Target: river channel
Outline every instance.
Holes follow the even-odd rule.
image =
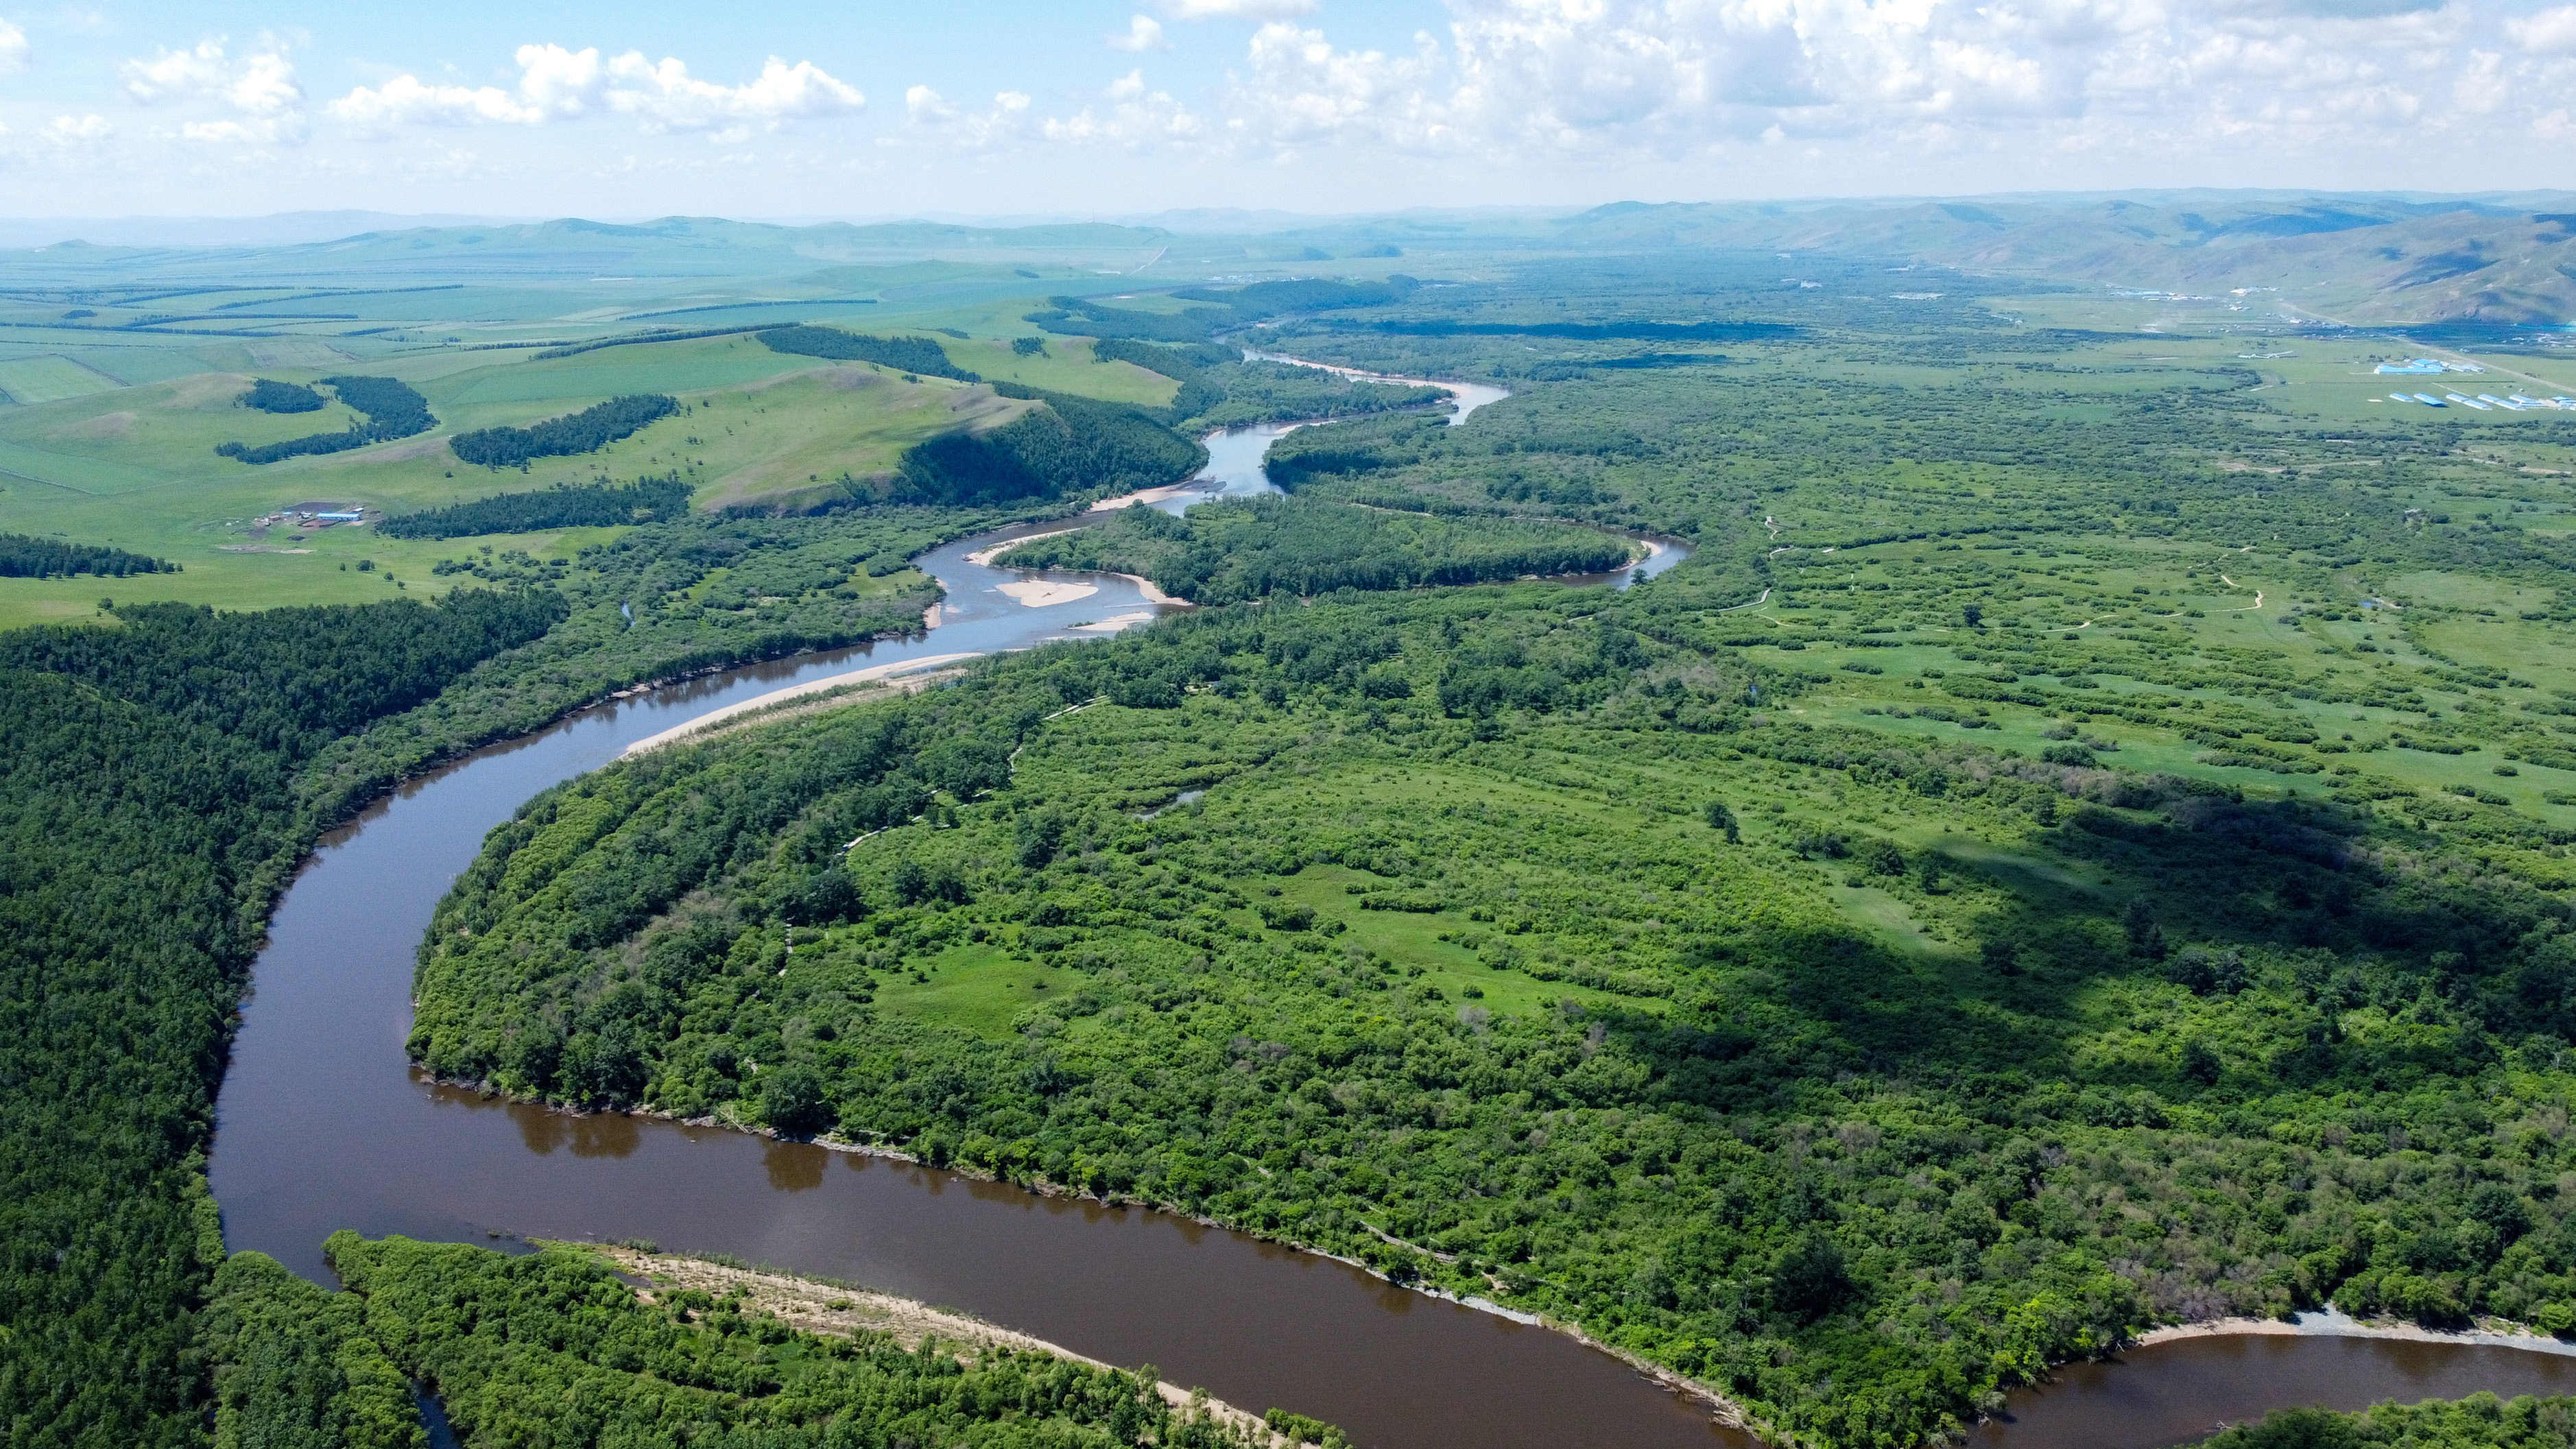
[[[518,1237],[648,1238],[673,1251],[722,1252],[961,1308],[1113,1363],[1143,1365],[1257,1412],[1275,1404],[1344,1425],[1366,1449],[1751,1446],[1615,1359],[1553,1332],[1385,1283],[1349,1266],[1164,1214],[1036,1195],[910,1164],[634,1116],[564,1114],[429,1083],[413,1073],[403,1052],[414,954],[435,905],[494,828],[539,790],[613,762],[628,745],[730,704],[855,669],[1105,635],[1172,611],[1118,575],[1050,574],[1057,600],[1031,607],[1001,590],[1038,577],[968,557],[1059,521],[956,541],[917,560],[947,591],[928,634],[731,671],[617,700],[410,781],[322,840],[274,915],[219,1099],[211,1176],[233,1250],[259,1249],[326,1283],[319,1244],[334,1229],[511,1246]],[[1981,1430],[1980,1443],[2010,1449],[2151,1449],[2273,1405],[2576,1387],[2576,1360],[2506,1350],[2300,1337],[2195,1340],[2139,1351],[2130,1365],[2073,1368],[2047,1391],[2015,1397],[2013,1423]],[[1258,465],[1276,426],[1216,435],[1207,471],[1155,507],[1268,491]],[[1652,540],[1653,558],[1595,582],[1618,586],[1680,563],[1686,550]],[[1503,394],[1462,389],[1456,421]]]

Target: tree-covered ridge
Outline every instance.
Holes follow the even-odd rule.
[[[976,375],[957,367],[935,339],[919,336],[883,337],[807,323],[764,330],[755,335],[773,351],[835,360],[868,362],[918,375],[933,376],[968,382],[980,381]]]
[[[268,464],[292,457],[341,452],[422,433],[437,425],[424,397],[407,384],[391,378],[345,375],[320,379],[333,390],[340,401],[368,418],[366,424],[340,432],[315,435],[254,447],[231,441],[216,446],[216,454],[250,464]]]
[[[891,501],[939,507],[989,507],[1089,492],[1116,494],[1169,484],[1191,477],[1206,461],[1205,449],[1134,408],[1003,384],[996,388],[1006,395],[1039,400],[1043,405],[999,426],[938,436],[906,450]]]
[[[2254,1423],[2231,1427],[2202,1442],[2203,1449],[2428,1449],[2568,1449],[2576,1444],[2576,1399],[2519,1397],[2507,1401],[2483,1392],[2456,1402],[2384,1403],[2358,1413],[2340,1414],[2313,1408],[2285,1409]]]
[[[0,577],[57,578],[85,575],[115,577],[179,571],[181,565],[105,545],[83,544],[11,533],[0,533]]]
[[[1232,603],[1277,594],[1310,596],[1347,588],[1373,591],[1482,583],[1533,575],[1598,574],[1620,568],[1631,559],[1626,541],[1574,526],[1496,519],[1441,519],[1296,498],[1263,498],[1200,503],[1179,517],[1148,507],[1125,508],[1097,526],[1031,540],[1012,549],[1003,561],[1009,566],[1112,571],[1144,576],[1175,597],[1206,604]]]
[[[369,1242],[342,1231],[327,1246],[345,1292],[326,1293],[255,1253],[226,1262],[208,1315],[217,1389],[217,1445],[413,1449],[427,1442],[409,1402],[409,1382],[433,1386],[460,1441],[469,1446],[611,1443],[639,1448],[748,1442],[783,1449],[905,1443],[1027,1449],[1251,1449],[1255,1436],[1164,1401],[1150,1372],[1130,1374],[1027,1351],[989,1347],[966,1356],[929,1341],[912,1350],[882,1332],[827,1336],[797,1330],[737,1295],[682,1289],[647,1303],[596,1255],[555,1246],[525,1257],[395,1238]]]
[[[571,527],[610,526],[678,519],[687,513],[692,490],[673,473],[661,478],[641,478],[630,484],[558,484],[550,488],[499,494],[438,509],[387,518],[376,526],[387,537],[440,539]]]
[[[414,705],[481,660],[542,634],[561,614],[553,597],[469,590],[431,607],[411,602],[224,615],[173,604],[120,610],[123,628],[47,628],[0,635],[0,866],[0,1240],[0,1415],[28,1445],[201,1443],[202,1369],[192,1338],[208,1277],[222,1257],[220,1225],[202,1176],[226,1041],[265,911],[321,822],[299,794],[294,772],[335,736]]]
[[[264,378],[255,379],[252,387],[239,398],[242,405],[258,410],[278,414],[291,414],[318,411],[326,404],[324,398],[309,385],[286,383]]]
[[[458,434],[449,443],[460,462],[496,468],[520,466],[536,458],[566,456],[590,452],[627,437],[651,423],[678,411],[678,401],[667,395],[622,395],[575,413],[549,419],[524,427],[495,427]]]

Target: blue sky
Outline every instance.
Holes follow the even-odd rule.
[[[464,0],[429,7],[247,3],[50,6],[0,0],[0,215],[237,215],[310,208],[636,217],[688,211],[742,216],[1115,215],[1214,205],[1333,212],[1407,207],[2200,185],[2464,190],[2576,186],[2576,4],[2393,0],[1204,0],[1078,3],[535,6]]]

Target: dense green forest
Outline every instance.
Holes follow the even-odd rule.
[[[496,468],[522,466],[534,459],[588,453],[625,438],[653,422],[678,411],[680,404],[667,394],[619,396],[578,412],[542,421],[527,427],[495,427],[457,434],[449,445],[461,462]]]
[[[0,533],[0,577],[31,578],[55,578],[88,575],[115,577],[179,571],[179,564],[103,545],[82,544],[18,534]]]
[[[438,539],[583,526],[608,526],[679,519],[687,513],[692,490],[674,472],[660,478],[644,478],[630,484],[557,484],[550,488],[499,494],[443,508],[387,518],[376,527],[388,537]]]
[[[431,607],[412,602],[227,615],[173,604],[121,609],[119,628],[61,627],[0,634],[0,717],[10,743],[0,775],[0,1211],[0,1419],[18,1444],[184,1445],[199,1442],[200,1383],[194,1315],[223,1246],[202,1173],[229,1027],[267,907],[319,826],[295,786],[294,771],[335,737],[414,706],[480,661],[538,636],[561,617],[561,602],[549,594],[468,590]]]
[[[980,381],[976,375],[956,367],[936,340],[924,337],[882,337],[815,325],[799,325],[767,329],[756,335],[773,351],[837,360],[873,363],[908,373],[971,382]]]
[[[1121,493],[1183,481],[1206,463],[1205,449],[1134,408],[1002,384],[998,392],[1044,403],[1013,420],[984,430],[944,434],[906,451],[892,502],[941,507],[989,507],[1030,500],[1049,500],[1080,492]]]
[[[560,1246],[516,1258],[473,1247],[362,1239],[343,1231],[327,1247],[345,1291],[329,1294],[254,1252],[224,1262],[205,1316],[215,1391],[215,1441],[220,1449],[427,1449],[410,1385],[432,1387],[457,1435],[468,1444],[763,1445],[766,1449],[931,1443],[994,1449],[1251,1449],[1252,1435],[1163,1400],[1151,1375],[1090,1367],[1039,1353],[987,1348],[967,1356],[931,1341],[911,1350],[880,1332],[831,1337],[799,1331],[736,1297],[684,1289],[646,1303],[597,1256]]]
[[[1125,508],[1100,526],[1030,540],[1012,549],[1005,561],[1011,566],[1112,571],[1147,577],[1168,594],[1197,603],[1230,603],[1277,594],[1318,595],[1342,589],[1387,590],[1482,583],[1530,575],[1601,574],[1620,568],[1631,559],[1627,543],[1578,526],[1496,519],[1442,519],[1292,497],[1218,501],[1196,505],[1179,517],[1151,508]]]
[[[320,379],[333,389],[339,401],[367,417],[365,424],[336,433],[318,434],[255,447],[231,441],[216,446],[216,454],[250,464],[267,464],[294,457],[342,452],[419,434],[437,425],[424,397],[409,385],[391,378],[344,375]]]
[[[310,386],[280,382],[264,378],[254,380],[253,386],[239,399],[242,405],[258,410],[278,414],[291,414],[318,411],[325,406],[325,399]]]
[[[2461,1401],[2403,1405],[2389,1402],[2355,1414],[2337,1414],[2309,1407],[2275,1413],[2256,1423],[2232,1427],[2203,1442],[2206,1449],[2448,1449],[2568,1449],[2576,1444],[2576,1400],[2521,1397],[2502,1402],[2489,1393]]]
[[[0,773],[0,909],[9,941],[0,951],[0,1240],[0,1417],[23,1444],[196,1444],[206,1398],[201,1312],[222,1245],[201,1172],[231,1013],[268,907],[316,833],[395,779],[638,682],[916,629],[933,591],[904,561],[935,542],[1019,516],[887,508],[867,517],[765,520],[686,518],[648,525],[561,562],[480,550],[456,566],[479,583],[441,601],[227,614],[173,605],[119,608],[117,626],[26,630],[0,635],[0,706],[13,747]]]
[[[572,1101],[629,1102],[887,1142],[1011,1177],[1163,1202],[1563,1316],[1715,1385],[1773,1425],[1847,1444],[1940,1435],[2052,1360],[2107,1348],[2147,1321],[2323,1302],[2444,1321],[2484,1309],[2551,1322],[2576,1302],[2576,1223],[2556,1197],[2557,908],[2398,819],[2255,802],[2221,786],[2039,763],[1970,745],[1804,725],[1752,706],[1810,693],[1804,679],[1650,639],[1646,611],[1529,589],[1203,613],[1138,639],[1017,658],[921,699],[623,765],[534,801],[461,882],[432,933],[412,1047],[441,1074]],[[1834,892],[1864,888],[1961,930],[1965,953],[1909,954],[1842,924]],[[2034,873],[2054,855],[2156,886],[2151,896],[2065,888]],[[1038,727],[1065,704],[1106,696],[1111,706]],[[1184,788],[1207,798],[1140,819]]]

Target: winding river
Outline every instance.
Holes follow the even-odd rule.
[[[1053,523],[953,542],[917,560],[948,592],[931,633],[705,677],[605,704],[407,783],[322,840],[274,915],[219,1099],[211,1177],[232,1249],[259,1249],[326,1283],[319,1244],[333,1229],[506,1244],[518,1237],[639,1238],[852,1280],[969,1311],[1115,1363],[1141,1364],[1255,1411],[1278,1405],[1342,1424],[1368,1449],[1751,1446],[1617,1360],[1554,1332],[1385,1283],[1349,1266],[1161,1213],[1037,1195],[899,1162],[621,1114],[573,1116],[423,1081],[403,1054],[414,953],[436,903],[494,828],[537,791],[611,762],[631,744],[722,707],[855,669],[1104,635],[1171,611],[1119,575],[1045,575],[1064,588],[1029,605],[1002,590],[1037,577],[968,557]],[[2501,1349],[2303,1337],[2195,1339],[2136,1352],[2129,1367],[2085,1366],[2014,1402],[2015,1423],[1981,1429],[1979,1442],[2014,1449],[2169,1445],[2274,1404],[2576,1388],[2576,1360]],[[1267,490],[1258,461],[1282,426],[1211,437],[1209,469],[1160,507]],[[1681,563],[1686,549],[1652,540],[1654,557],[1597,583],[1621,585]],[[1502,393],[1460,386],[1458,421]]]

